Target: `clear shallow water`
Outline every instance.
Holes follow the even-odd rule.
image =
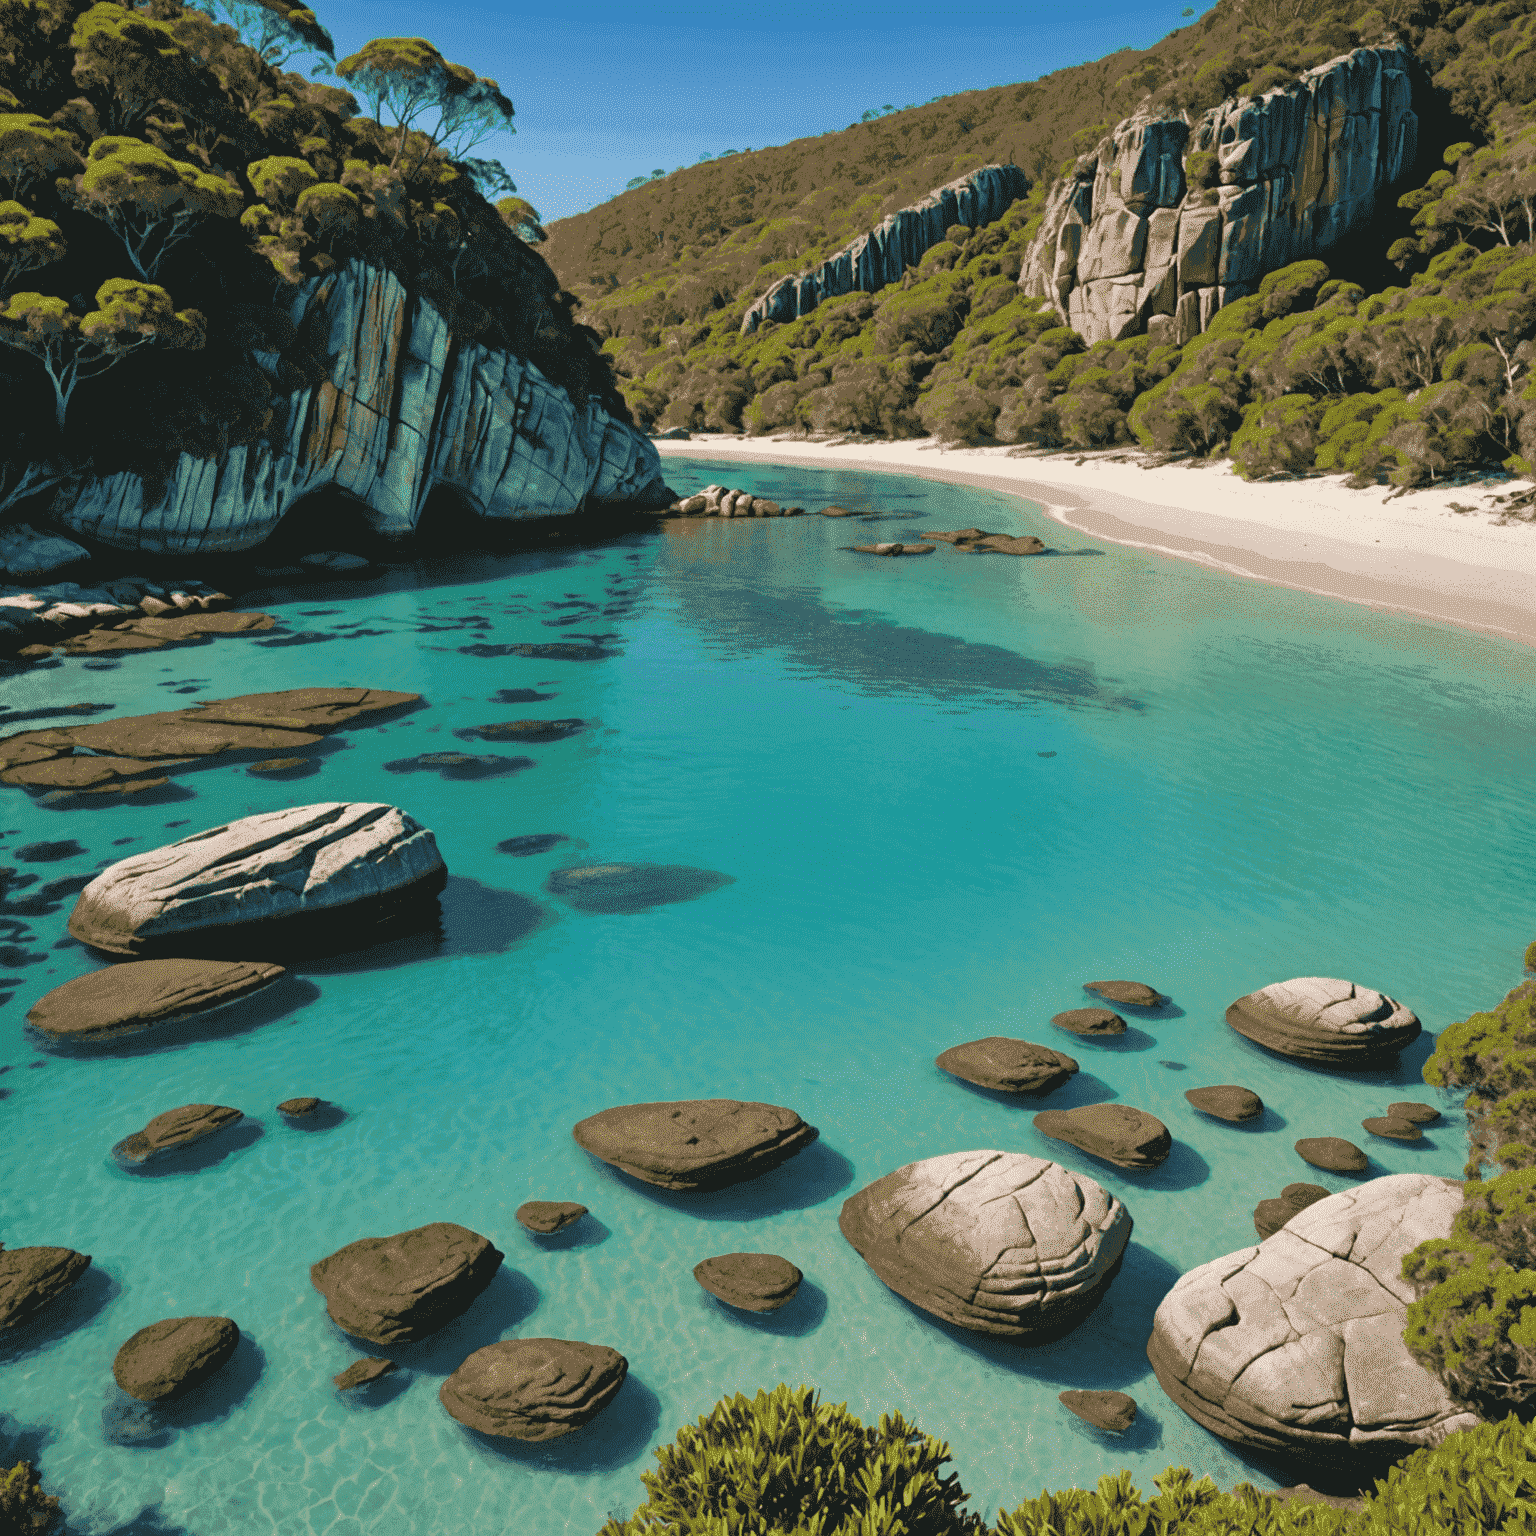
[[[0,1012],[0,1242],[74,1245],[96,1259],[80,1299],[0,1354],[0,1410],[83,1531],[433,1536],[586,1533],[639,1503],[650,1451],[729,1392],[807,1381],[869,1421],[897,1408],[949,1444],[973,1505],[984,1512],[1127,1465],[1143,1488],[1168,1463],[1271,1486],[1266,1470],[1199,1429],[1161,1395],[1143,1353],[1153,1310],[1180,1271],[1252,1242],[1251,1207],[1293,1179],[1349,1187],[1294,1156],[1297,1137],[1334,1134],[1368,1145],[1372,1172],[1460,1173],[1466,1142],[1454,1114],[1413,1146],[1371,1139],[1358,1123],[1398,1097],[1432,1098],[1417,1075],[1434,1033],[1512,987],[1532,929],[1528,819],[1536,650],[1259,585],[1071,534],[1011,497],[899,478],[670,460],[669,481],[684,494],[716,478],[813,507],[833,500],[882,514],[872,526],[852,520],[689,522],[596,549],[470,559],[363,583],[252,594],[290,633],[26,673],[0,683],[5,706],[111,699],[125,714],[270,688],[348,683],[421,691],[429,708],[330,738],[314,776],[281,784],[227,764],[182,776],[187,799],[62,813],[0,788],[0,862],[33,840],[78,838],[87,853],[31,868],[46,882],[252,811],[331,798],[392,800],[433,828],[450,868],[443,941],[308,966],[297,1007],[232,1015],[190,1037],[81,1060],[38,1047],[22,1020],[41,993],[94,964],[63,940],[70,899],[0,935],[9,1001]],[[1055,1157],[1118,1194],[1136,1221],[1128,1258],[1104,1305],[1066,1341],[1027,1351],[947,1329],[888,1293],[836,1231],[843,1198],[913,1158],[989,1146]],[[404,1368],[369,1407],[339,1400],[328,1380],[359,1353],[328,1321],[307,1266],[348,1241],[440,1219],[463,1222],[507,1252],[502,1276],[464,1318],[427,1342],[388,1351]],[[612,1103],[711,1095],[783,1102],[821,1128],[821,1142],[770,1176],[711,1196],[651,1192],[587,1158],[569,1136],[573,1122]],[[460,1430],[435,1399],[441,1381],[474,1347],[515,1335],[578,1338],[618,1347],[632,1371],[611,1409],[580,1433],[542,1448],[499,1447]],[[1402,998],[1428,1029],[1394,1075],[1338,1079],[1269,1058],[1223,1024],[1228,1001],[1294,974],[1344,975]],[[227,1371],[155,1426],[124,1417],[109,1366],[123,1339],[158,1317],[230,1314],[250,1340]],[[107,1149],[160,1110],[198,1100],[238,1105],[261,1127],[197,1170],[147,1178],[117,1171]],[[1124,1174],[1035,1133],[1033,1112],[1119,1097],[1164,1119],[1176,1148],[1155,1174]],[[932,1061],[948,1045],[996,1032],[1068,1048],[1083,1070],[1048,1100],[1011,1103],[948,1079]],[[730,877],[706,894],[637,912],[584,913],[542,887],[556,868],[608,860],[677,865]],[[797,1301],[764,1320],[729,1314],[692,1280],[698,1259],[739,1249],[782,1252],[807,1274]],[[1089,1001],[1081,982],[1114,975],[1150,981],[1174,1000],[1115,1043],[1067,1039],[1048,1017]],[[1058,555],[870,560],[838,546],[967,525],[1040,534]],[[444,749],[532,758],[533,766],[475,782],[388,771],[387,762]],[[1125,1437],[1098,1435],[1055,1401],[1068,1386],[1129,1390],[1141,1413]],[[527,716],[585,718],[587,730],[547,746],[456,741],[455,729]],[[1269,1109],[1251,1129],[1198,1117],[1183,1090],[1222,1081],[1254,1087]],[[541,1245],[511,1214],[527,1198],[580,1199],[593,1213],[581,1229]],[[592,663],[464,653],[461,648],[586,637],[617,653]],[[301,1093],[335,1100],[346,1119],[314,1133],[285,1126],[272,1105]],[[571,839],[527,858],[496,852],[498,841],[552,832]],[[503,688],[552,695],[537,702],[491,702]]]

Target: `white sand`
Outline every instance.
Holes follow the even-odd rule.
[[[1536,523],[1504,518],[1491,498],[1526,489],[1526,482],[1492,481],[1394,495],[1390,486],[1352,491],[1341,476],[1248,484],[1223,463],[1147,466],[1144,455],[1118,450],[1086,455],[1029,453],[1003,448],[944,448],[933,440],[847,443],[695,434],[689,441],[657,441],[659,454],[902,473],[1017,494],[1042,504],[1053,519],[1091,537],[1192,560],[1246,577],[1380,608],[1408,612],[1536,644]]]

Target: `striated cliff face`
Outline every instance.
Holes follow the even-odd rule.
[[[783,278],[754,303],[743,318],[742,334],[752,334],[763,320],[788,321],[810,312],[826,298],[855,291],[872,292],[897,279],[956,224],[975,227],[998,219],[1014,201],[1029,190],[1025,173],[1012,164],[985,166],[930,193],[918,203],[893,214],[812,271]]]
[[[214,460],[182,456],[159,498],[148,501],[141,477],[127,473],[89,480],[61,492],[51,511],[52,522],[113,546],[165,553],[236,552],[262,543],[293,504],[311,491],[334,487],[363,503],[377,532],[393,537],[411,533],[434,486],[454,487],[487,519],[509,520],[564,515],[596,501],[658,507],[671,500],[655,449],[639,430],[615,419],[594,399],[583,413],[530,362],[507,352],[454,343],[445,320],[430,304],[411,298],[395,276],[356,261],[302,286],[291,305],[294,323],[327,326],[331,376],[291,397],[286,433],[275,446],[264,440],[234,448]],[[257,361],[274,368],[278,359],[257,354]]]
[[[1298,260],[1320,256],[1372,217],[1380,194],[1411,169],[1418,148],[1407,52],[1393,48],[1362,48],[1310,71],[1264,97],[1229,99],[1191,124],[1180,118],[1126,120],[1054,190],[1019,277],[1021,289],[1051,299],[1064,319],[1090,343],[1147,332],[1155,341],[1182,344],[1205,329],[1217,308],[1255,290],[1262,275]]]

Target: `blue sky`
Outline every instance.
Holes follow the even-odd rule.
[[[428,6],[389,0],[310,0],[320,21],[333,33],[339,58],[376,36],[425,35],[450,59],[497,79],[516,107],[516,134],[492,141],[475,152],[503,160],[519,189],[549,221],[586,210],[619,193],[631,177],[695,163],[703,152],[764,147],[845,128],[867,108],[925,102],[934,96],[1025,80],[1129,46],[1147,47],[1180,25],[1184,2],[1204,13],[1206,0],[1157,0],[1149,7],[1112,0],[1075,0],[1034,6],[855,0],[822,7],[774,0],[743,7],[726,0],[670,0],[664,5],[469,3],[447,0]]]

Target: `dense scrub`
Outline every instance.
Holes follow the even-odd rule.
[[[594,393],[621,413],[624,406],[594,339],[572,321],[573,301],[529,244],[544,235],[531,204],[494,194],[514,189],[501,166],[469,154],[491,126],[507,126],[513,107],[498,88],[418,39],[378,39],[335,68],[350,90],[279,67],[296,52],[331,49],[313,14],[284,0],[233,0],[245,34],[180,1],[0,0],[0,383],[10,407],[0,425],[0,508],[72,471],[164,470],[181,451],[205,456],[284,428],[287,397],[324,370],[324,335],[298,335],[286,316],[294,286],[354,257],[390,270],[445,313],[457,338],[511,348],[531,358],[581,405]]]

